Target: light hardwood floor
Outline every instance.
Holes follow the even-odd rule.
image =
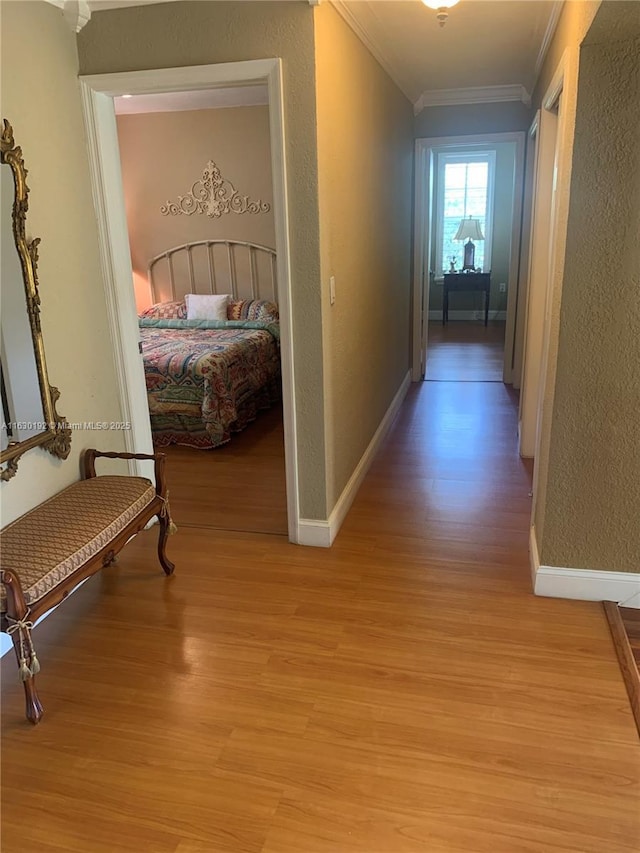
[[[212,450],[201,450],[174,445],[162,449],[167,458],[167,479],[170,485],[172,515],[179,526],[197,526],[240,531],[281,534],[287,534],[286,480],[285,475],[283,418],[281,404],[259,413],[259,417],[242,432],[234,435],[228,444]]]
[[[537,598],[531,594],[527,553],[529,475],[516,455],[516,403],[502,384],[426,383],[414,386],[332,549],[296,548],[280,537],[183,527],[169,546],[177,574],[166,580],[155,562],[155,532],[142,533],[123,551],[119,563],[89,581],[34,632],[43,669],[38,678],[46,715],[35,730],[23,720],[21,691],[13,661],[3,660],[3,853],[403,853],[636,853],[640,845],[640,745],[604,614],[600,604]]]
[[[440,321],[429,321],[427,356],[426,379],[432,381],[449,381],[502,382],[505,328],[505,322],[490,321],[486,328],[482,321],[450,321],[443,327]]]

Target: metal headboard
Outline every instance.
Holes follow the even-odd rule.
[[[182,244],[159,254],[150,260],[148,267],[148,277],[153,303],[182,299],[186,293],[231,293],[234,299],[248,298],[261,299],[277,302],[276,251],[268,247],[248,242],[219,239],[211,239]]]

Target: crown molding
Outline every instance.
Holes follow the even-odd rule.
[[[63,15],[73,32],[78,33],[88,22],[91,17],[91,10],[86,0],[44,0],[62,10]]]
[[[342,0],[330,0],[331,4],[363,44],[379,63],[403,94],[412,102],[415,95],[411,94],[401,80],[401,76],[380,43],[370,35],[362,25],[353,13],[350,7],[351,4]]]
[[[548,50],[557,28],[560,16],[564,7],[564,0],[556,0],[553,5],[544,35],[540,47],[536,61],[534,73],[534,79],[537,80],[543,65]]]
[[[525,87],[520,84],[498,86],[476,87],[453,89],[445,89],[425,91],[414,104],[414,112],[417,116],[422,110],[428,107],[439,106],[462,105],[478,103],[511,102],[521,102],[528,106],[531,104],[531,96]]]

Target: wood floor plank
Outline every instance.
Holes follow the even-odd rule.
[[[482,321],[449,321],[445,327],[440,321],[430,321],[428,332],[426,379],[430,381],[460,381],[482,382],[491,381],[502,382],[505,332],[505,322],[491,321],[486,328]]]
[[[90,580],[34,631],[42,670],[37,680],[46,712],[35,729],[24,721],[21,689],[11,657],[2,660],[2,853],[481,853],[636,853],[640,846],[640,744],[604,613],[599,603],[537,598],[532,594],[527,548],[530,471],[517,457],[515,397],[501,384],[432,382],[413,387],[331,550],[291,546],[285,536],[183,526],[168,545],[177,573],[166,579],[156,563],[154,530],[143,532],[125,548],[118,562]]]
[[[202,450],[174,445],[165,448],[167,477],[170,484],[172,513],[176,524],[286,535],[288,531],[284,458],[284,440],[282,406],[276,404],[271,410],[259,412],[257,419],[242,432],[234,435],[229,443],[212,450]]]
[[[427,804],[425,811],[429,816],[402,813],[364,803],[349,802],[346,809],[343,799],[319,795],[309,796],[302,791],[293,791],[284,797],[277,811],[263,851],[267,853],[297,853],[301,849],[315,853],[390,851],[396,853],[469,853],[469,851],[507,853],[530,852],[545,853],[559,836],[558,831],[534,826],[525,819],[518,825],[512,823],[508,833],[499,815],[488,811],[481,819],[470,818],[463,810],[456,808],[454,799],[438,811]],[[563,833],[563,850],[599,851],[597,846],[578,848],[574,846],[577,840]],[[455,839],[451,832],[451,823],[456,825]],[[624,847],[609,848],[622,853]],[[310,827],[316,827],[315,832],[310,832]]]

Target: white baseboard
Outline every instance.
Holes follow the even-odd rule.
[[[640,608],[640,573],[591,570],[540,565],[535,529],[533,526],[530,532],[530,560],[534,590],[535,594],[539,596],[594,601],[613,601],[625,607]]]
[[[334,507],[327,520],[300,519],[298,525],[298,543],[303,545],[319,547],[330,547],[335,539],[359,489],[361,484],[393,421],[403,402],[411,383],[411,372],[408,371],[369,444]]]
[[[449,320],[454,321],[467,320],[471,321],[484,320],[484,310],[449,310],[448,314]],[[506,321],[506,311],[495,311],[490,309],[489,314],[489,320],[494,321]],[[429,310],[429,320],[442,321],[442,309]]]
[[[317,520],[300,518],[298,525],[298,530],[297,543],[301,545],[316,547],[324,547],[329,548],[333,540],[331,533],[329,520]]]

